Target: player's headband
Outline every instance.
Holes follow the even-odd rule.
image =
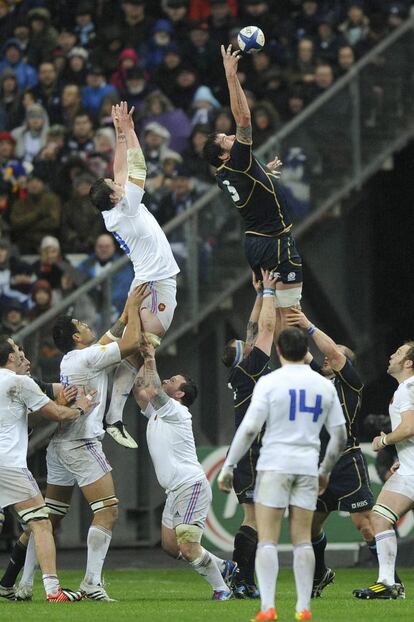
[[[244,343],[242,340],[235,340],[235,345],[234,343],[235,351],[235,356],[234,360],[232,364],[232,368],[236,367],[242,360],[243,359]]]

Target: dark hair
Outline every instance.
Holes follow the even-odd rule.
[[[223,353],[221,359],[222,363],[228,368],[230,368],[233,364],[235,359],[236,353],[236,348],[232,345],[234,341],[234,339],[232,339],[228,342],[227,342],[223,350]]]
[[[404,362],[408,360],[412,362],[412,366],[414,370],[414,341],[410,340],[404,343],[404,345],[410,346],[404,358]]]
[[[9,355],[15,351],[9,341],[10,340],[10,336],[6,334],[0,334],[0,367],[4,367],[7,363]]]
[[[184,396],[179,399],[184,406],[188,407],[192,405],[197,397],[198,393],[197,387],[195,383],[191,378],[191,377],[183,373],[178,374],[185,378],[185,382],[180,385],[179,390],[184,391]]]
[[[306,336],[300,328],[294,327],[290,327],[285,329],[280,333],[277,344],[282,357],[288,361],[293,362],[301,361],[305,357],[308,350],[308,341]]]
[[[216,141],[218,136],[218,132],[213,132],[208,135],[206,142],[203,148],[203,157],[212,165],[216,167],[220,166],[224,162],[218,157],[224,153],[224,151],[220,145]]]
[[[56,323],[53,328],[53,339],[56,346],[59,350],[65,354],[70,351],[74,349],[73,335],[78,332],[72,317],[68,315],[64,315],[59,317]]]
[[[98,178],[92,185],[89,192],[89,197],[93,205],[101,212],[111,210],[114,206],[114,204],[110,197],[111,197],[112,191],[106,182],[104,178]]]

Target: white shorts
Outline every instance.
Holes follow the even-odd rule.
[[[285,508],[289,506],[296,506],[300,508],[312,511],[316,510],[316,504],[318,493],[318,477],[313,476],[283,473],[276,471],[258,471],[257,474],[254,498],[255,503],[275,508]]]
[[[112,468],[107,460],[102,448],[101,442],[96,439],[82,439],[84,440],[64,441],[51,441],[47,449],[46,459],[47,465],[47,483],[52,485],[63,486],[72,486],[76,483],[81,487],[94,483],[112,470]]]
[[[202,529],[204,529],[212,498],[212,494],[210,485],[207,479],[203,479],[192,485],[180,488],[178,490],[169,492],[167,498],[162,516],[162,523],[166,528],[174,529],[181,524],[187,524],[196,525]]]
[[[176,277],[172,277],[158,281],[153,281],[149,282],[150,290],[150,294],[143,302],[141,308],[147,308],[159,319],[165,331],[167,331],[172,322],[175,309],[177,305],[176,296]],[[143,282],[135,279],[134,279],[129,290],[130,292]]]
[[[414,476],[408,476],[402,475],[397,472],[392,475],[389,478],[385,483],[382,489],[383,491],[387,491],[403,495],[409,498],[414,504]]]
[[[26,501],[41,494],[38,486],[31,472],[26,468],[8,468],[0,466],[0,507],[4,508],[10,505]]]

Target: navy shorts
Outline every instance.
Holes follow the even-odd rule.
[[[254,503],[254,499],[253,499],[256,481],[256,467],[260,451],[260,445],[254,443],[253,445],[238,463],[234,471],[233,487],[240,504],[245,503],[251,504]]]
[[[299,284],[303,282],[302,264],[302,260],[297,250],[295,242],[290,233],[286,233],[276,237],[267,237],[250,234],[246,234],[245,239],[245,251],[246,257],[251,268],[255,273],[257,279],[262,280],[261,268],[274,271],[280,273],[280,280],[286,284]]]
[[[345,454],[339,459],[332,471],[327,489],[317,500],[317,511],[323,512],[340,511],[346,511],[350,513],[360,512],[370,510],[374,504],[374,499],[370,484],[366,461],[360,448]]]

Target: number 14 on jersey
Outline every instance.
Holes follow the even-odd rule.
[[[295,389],[290,389],[289,392],[290,397],[290,401],[289,420],[292,421],[296,420],[296,416],[297,412],[302,413],[309,413],[313,415],[312,421],[316,423],[318,419],[322,412],[322,395],[318,394],[316,395],[315,404],[313,405],[306,405],[306,391],[302,389],[298,391]],[[299,405],[298,402],[298,392],[299,394]]]

